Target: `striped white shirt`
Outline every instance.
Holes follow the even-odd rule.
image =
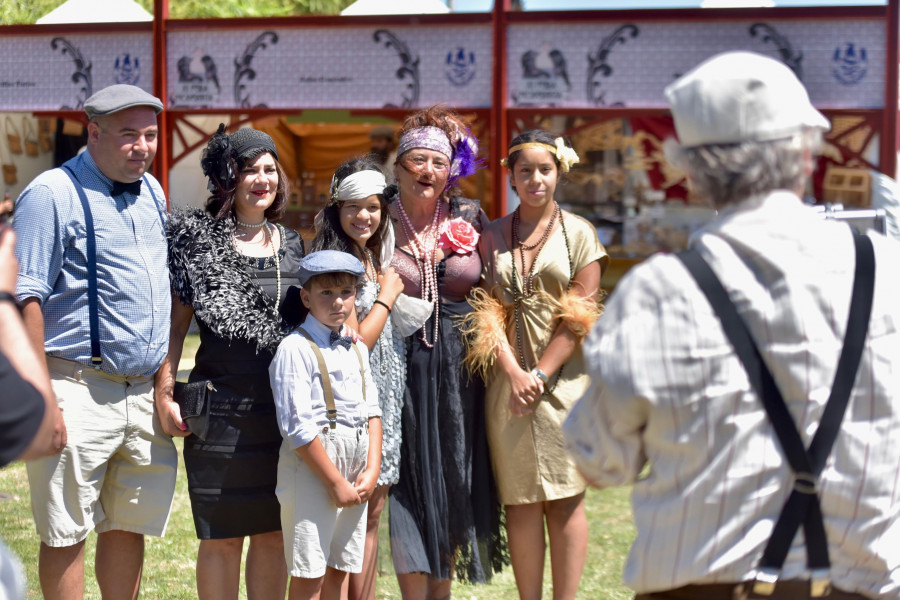
[[[637,532],[625,569],[625,582],[639,593],[676,588],[691,583],[736,582],[751,578],[791,487],[792,476],[765,412],[707,300],[675,256],[658,254],[630,272],[616,289],[584,349],[593,383],[565,424],[570,449],[587,477],[600,486],[634,483],[633,506]],[[843,224],[824,220],[791,193],[779,192],[722,212],[716,221],[696,235],[692,242],[714,269],[747,323],[808,446],[832,386],[847,321],[855,258],[850,230]],[[839,588],[877,598],[900,598],[900,277],[900,243],[872,234],[876,258],[875,296],[865,349],[842,429],[823,473],[820,487],[834,583]],[[802,527],[794,540],[781,578],[807,578]],[[650,467],[644,477],[638,478],[647,463]]]

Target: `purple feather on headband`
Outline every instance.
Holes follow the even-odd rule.
[[[458,180],[471,175],[484,166],[484,160],[478,157],[478,144],[477,139],[468,132],[458,132],[458,139],[455,144],[455,150],[453,158],[451,162],[451,172],[448,178],[447,187],[453,187]]]

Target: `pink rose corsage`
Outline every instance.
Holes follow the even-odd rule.
[[[480,235],[475,229],[472,224],[460,217],[445,222],[441,229],[441,236],[439,240],[439,244],[442,248],[449,249],[456,253],[465,254],[472,252],[476,247]]]

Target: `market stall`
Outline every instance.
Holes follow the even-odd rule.
[[[377,125],[397,125],[407,113],[436,102],[448,103],[467,115],[480,139],[487,169],[465,191],[480,198],[491,217],[505,214],[513,202],[498,162],[509,139],[519,132],[537,126],[568,135],[583,158],[559,192],[562,204],[594,221],[602,238],[624,266],[656,250],[681,248],[691,230],[711,215],[689,197],[681,175],[664,161],[661,143],[673,132],[662,94],[663,86],[704,58],[727,49],[751,50],[772,56],[789,65],[804,81],[815,104],[831,119],[833,125],[810,199],[824,199],[829,167],[897,174],[898,0],[884,6],[825,8],[710,9],[544,12],[511,12],[509,0],[499,0],[491,13],[429,15],[329,16],[253,19],[169,20],[167,0],[156,0],[152,23],[12,26],[0,28],[0,54],[10,58],[0,64],[0,111],[80,121],[82,102],[94,91],[115,82],[134,83],[165,100],[156,173],[175,203],[195,202],[203,193],[195,175],[198,151],[221,120],[234,127],[250,122],[273,133],[289,157],[289,171],[297,192],[291,206],[294,224],[304,227],[321,204],[330,171],[341,159],[367,150],[366,132]]]

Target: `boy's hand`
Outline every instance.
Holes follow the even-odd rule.
[[[376,486],[379,473],[379,469],[369,469],[367,468],[358,476],[353,486],[358,493],[361,500],[361,502],[367,502],[370,498]]]
[[[358,504],[362,502],[359,494],[353,485],[346,479],[342,478],[330,487],[330,493],[337,507],[341,508]]]

